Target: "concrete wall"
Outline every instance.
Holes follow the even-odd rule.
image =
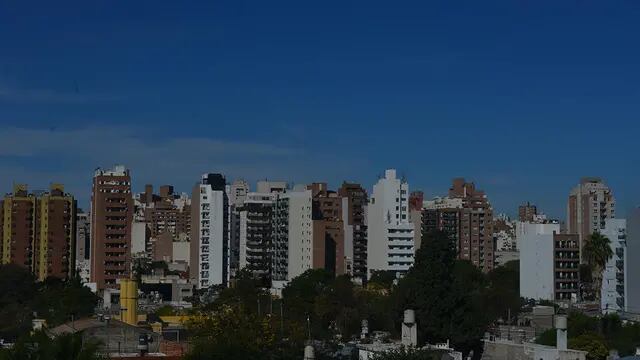
[[[554,300],[554,244],[553,233],[560,231],[560,224],[538,224],[519,222],[516,225],[516,237],[520,252],[520,296],[527,298],[537,299]]]

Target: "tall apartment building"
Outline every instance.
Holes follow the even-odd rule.
[[[238,180],[234,180],[231,185],[227,185],[227,191],[229,199],[229,224],[230,232],[229,236],[230,240],[229,251],[229,259],[230,277],[235,277],[240,267],[240,215],[238,210],[243,204],[250,190],[250,185],[244,180],[240,179]]]
[[[522,222],[529,222],[534,221],[534,217],[538,214],[536,206],[531,204],[528,201],[527,203],[519,206],[518,211],[518,220]]]
[[[139,195],[140,201],[144,207],[144,218],[149,228],[150,236],[155,238],[165,233],[170,233],[175,240],[181,237],[188,239],[191,233],[191,199],[186,193],[176,194],[172,185],[164,185],[160,187],[159,195],[153,194],[153,185],[145,185],[145,193]]]
[[[117,287],[116,279],[129,278],[131,270],[131,256],[130,252],[134,206],[134,202],[131,190],[131,178],[129,170],[123,166],[119,165],[107,170],[98,168],[94,173],[92,189],[91,208],[91,270],[90,278],[99,290]]]
[[[39,232],[37,228],[37,219],[39,215],[39,209],[36,195],[28,192],[26,185],[20,184],[14,186],[13,193],[5,195],[3,203],[3,252],[2,250],[3,259],[2,264],[14,264],[22,266],[33,272],[35,271],[35,262],[34,256]]]
[[[409,206],[408,202],[409,192],[409,184],[403,179],[397,179],[395,169],[385,170],[385,177],[380,179],[373,187],[373,191],[367,211],[368,237],[367,256],[368,278],[375,271],[392,271],[399,277],[406,273],[414,263],[415,248],[414,237],[414,226],[409,219]]]
[[[342,199],[337,192],[328,190],[326,183],[314,183],[308,186],[312,193],[313,243],[313,263],[312,267],[315,269],[324,269],[336,275],[343,275],[345,272],[346,260],[345,262],[344,224],[342,218],[343,213],[342,208]]]
[[[525,298],[558,301],[569,301],[577,297],[579,280],[579,252],[577,235],[565,234],[560,234],[560,226],[557,222],[544,223],[517,222],[516,227],[516,235],[520,250],[520,295]]]
[[[198,288],[206,288],[213,285],[227,285],[230,276],[229,259],[229,202],[226,190],[226,181],[224,176],[220,174],[204,174],[199,184],[194,187],[192,199],[192,213],[190,261],[190,276]]]
[[[626,229],[626,220],[622,219],[607,219],[605,222],[605,227],[602,231],[601,234],[609,239],[613,255],[608,261],[604,269],[602,278],[601,299],[601,311],[604,313],[620,312],[625,310],[626,289],[625,285],[626,281],[625,270],[627,262]]]
[[[239,218],[239,269],[245,269],[249,271],[257,278],[269,279],[271,275],[271,249],[273,230],[272,225],[273,209],[277,196],[276,194],[268,193],[250,193],[247,194],[243,204],[237,210]]]
[[[571,234],[578,234],[580,238],[580,249],[591,234],[602,231],[605,227],[606,219],[615,218],[615,199],[611,190],[600,178],[592,177],[581,178],[580,182],[570,193],[567,208],[567,232]]]
[[[59,184],[53,184],[48,192],[40,192],[28,193],[26,185],[15,185],[13,194],[6,195],[2,204],[3,213],[2,220],[3,229],[2,240],[2,262],[6,264],[11,263],[21,265],[33,272],[37,279],[43,280],[49,277],[66,278],[70,277],[75,273],[76,237],[76,202],[73,196],[64,192],[64,187]]]
[[[461,178],[453,179],[453,184],[449,191],[449,197],[454,198],[462,199],[462,206],[460,220],[461,228],[459,246],[459,257],[465,260],[469,260],[475,265],[485,272],[491,271],[494,266],[494,261],[493,224],[493,210],[486,195],[483,191],[476,189],[474,183],[469,183]]]
[[[88,261],[90,258],[90,214],[87,213],[81,210],[83,209],[78,209],[76,216],[76,264],[83,261]]]
[[[300,275],[313,267],[313,239],[312,194],[311,190],[295,189],[292,191],[278,195],[273,209],[272,218],[273,230],[271,251],[272,269],[272,280],[280,282],[286,282]]]
[[[640,313],[640,261],[631,261],[640,258],[640,206],[629,212],[627,216],[626,251],[626,258],[630,260],[625,263],[625,288],[626,294],[625,311],[632,313]]]
[[[425,201],[422,216],[423,224],[422,229],[424,234],[437,230],[446,232],[456,248],[460,259],[468,260],[485,272],[490,272],[494,268],[495,253],[493,237],[493,210],[484,192],[476,189],[474,184],[466,182],[461,178],[453,179],[453,184],[447,197],[439,198],[429,201]]]
[[[361,282],[367,281],[367,227],[366,223],[365,210],[368,200],[368,196],[366,190],[359,184],[345,182],[337,192],[342,199],[342,216],[344,228],[344,232],[345,272],[351,275],[355,279]]]

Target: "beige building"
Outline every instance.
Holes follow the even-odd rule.
[[[603,181],[601,178],[593,177],[587,177],[581,179],[580,183],[572,190],[569,196],[567,207],[567,232],[570,234],[577,234],[580,239],[580,249],[582,249],[584,242],[589,236],[595,232],[599,232],[605,230],[605,220],[615,218],[615,199],[611,190]]]

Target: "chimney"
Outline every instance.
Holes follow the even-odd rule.
[[[556,315],[555,320],[555,324],[557,335],[557,349],[561,351],[567,350],[567,319],[566,315]]]

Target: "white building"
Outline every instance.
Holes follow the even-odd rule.
[[[289,281],[312,268],[313,252],[312,190],[294,190],[294,191],[278,195],[272,212],[273,236],[271,253],[272,259],[272,279],[276,281]]]
[[[283,193],[287,191],[288,187],[287,182],[281,181],[268,181],[264,180],[266,181],[261,181],[257,182],[257,188],[256,192],[261,193]]]
[[[603,274],[601,293],[601,309],[603,313],[610,313],[624,311],[626,301],[625,272],[627,260],[626,252],[626,220],[622,219],[607,219],[605,223],[605,229],[600,233],[609,239],[613,255],[606,265]]]
[[[228,198],[225,190],[226,186],[224,176],[220,174],[204,174],[200,183],[194,188],[192,212],[192,219],[197,219],[193,222],[191,239],[190,262],[190,276],[198,288],[206,288],[213,285],[227,285],[229,278],[229,235]]]
[[[269,255],[272,233],[272,210],[278,194],[268,193],[254,193],[252,192],[247,194],[242,206],[238,208],[239,220],[239,270],[247,269],[257,276],[265,276],[269,275],[270,265]]]
[[[630,260],[625,263],[625,290],[626,294],[625,311],[634,314],[640,314],[640,261],[635,260],[640,258],[640,206],[629,212],[627,216],[626,252],[626,257]]]
[[[367,254],[368,278],[375,271],[394,271],[398,277],[407,272],[414,263],[415,248],[414,239],[414,227],[409,218],[409,206],[408,202],[409,192],[409,186],[407,182],[396,177],[396,171],[391,169],[385,171],[385,177],[380,179],[374,186],[372,195],[367,210],[368,237]]]
[[[560,233],[560,225],[556,223],[540,223],[516,222],[516,238],[520,253],[520,296],[526,298],[540,300],[554,300],[554,258],[555,254],[554,239],[554,232]]]

